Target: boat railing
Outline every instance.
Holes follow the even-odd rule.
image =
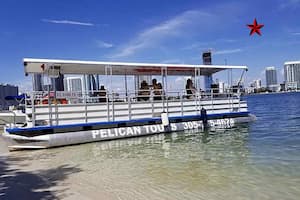
[[[240,95],[230,92],[232,91],[221,93],[216,90],[206,91],[193,91],[192,94],[187,94],[185,90],[171,90],[166,92],[163,90],[155,90],[126,91],[112,91],[106,90],[79,92],[75,91],[35,91],[27,95],[26,103],[26,107],[30,109],[31,116],[33,124],[40,124],[35,120],[39,120],[39,116],[43,115],[43,119],[47,119],[49,125],[56,124],[61,124],[62,116],[73,113],[77,113],[82,122],[90,122],[92,117],[95,121],[97,116],[91,116],[94,112],[103,113],[98,115],[99,119],[107,121],[114,121],[117,119],[127,119],[129,120],[147,116],[150,117],[160,117],[159,113],[164,112],[183,116],[190,114],[200,114],[201,107],[204,107],[213,113],[215,109],[222,109],[219,104],[226,104],[226,109],[230,109],[230,111],[238,111],[245,105],[240,103]],[[73,109],[62,109],[62,108],[71,106]],[[68,117],[68,119],[73,117],[73,115]],[[143,113],[143,108],[146,112]]]
[[[5,125],[8,125],[9,128],[12,128],[16,123],[16,113],[14,111],[6,110],[2,110],[1,113],[4,113],[11,114],[13,120],[11,122],[9,119],[0,119],[3,123],[4,122]],[[8,118],[8,116],[6,117]]]
[[[100,95],[98,94],[104,91],[96,91],[80,92],[74,91],[70,92],[64,91],[49,91],[51,92],[43,91],[37,91],[27,94],[27,106],[32,104],[37,105],[60,104],[69,104],[92,103],[103,103],[108,101],[111,102],[125,102],[132,101],[130,102],[145,101],[157,101],[182,100],[186,99],[193,100],[210,100],[227,99],[231,99],[240,98],[240,94],[235,93],[231,92],[227,92],[217,93],[213,90],[207,92],[203,91],[196,91],[191,94],[186,94],[185,90],[177,90],[165,92],[162,90],[155,90],[160,94],[156,94],[151,90],[141,90],[137,93],[132,91],[123,92],[109,91],[105,90],[105,95]]]

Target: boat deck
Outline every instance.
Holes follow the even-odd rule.
[[[95,122],[106,122],[127,120],[131,120],[160,117],[162,112],[166,112],[169,117],[174,117],[195,115],[199,115],[202,108],[205,108],[208,114],[236,113],[241,112],[247,112],[248,110],[246,101],[241,101],[240,98],[232,95],[224,96],[224,93],[222,97],[206,96],[196,96],[192,99],[184,98],[184,95],[175,98],[167,95],[163,100],[154,100],[151,98],[147,101],[137,101],[136,97],[120,99],[120,98],[114,100],[113,95],[108,95],[109,102],[95,102],[99,97],[82,97],[81,101],[72,99],[68,99],[68,104],[51,103],[45,104],[39,104],[27,105],[26,112],[27,113],[32,115],[32,121],[36,124],[43,122],[42,124],[53,125],[73,124]],[[48,98],[50,103],[51,100]],[[33,103],[36,99],[32,101]]]

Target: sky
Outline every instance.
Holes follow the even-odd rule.
[[[23,57],[61,59],[111,61],[202,64],[201,53],[211,49],[213,57],[213,64],[245,65],[249,67],[245,82],[249,83],[255,79],[265,80],[264,69],[269,66],[276,66],[279,81],[283,82],[283,65],[285,61],[300,60],[300,0],[257,0],[245,1],[238,0],[228,1],[212,0],[208,1],[194,0],[135,0],[127,1],[115,0],[111,1],[107,0],[28,0],[24,1],[14,0],[2,0],[0,10],[0,66],[1,72],[0,83],[18,84],[22,89],[31,83],[25,76],[22,61]],[[249,36],[250,31],[246,25],[253,23],[254,18],[265,27],[261,28],[262,36],[255,35]]]

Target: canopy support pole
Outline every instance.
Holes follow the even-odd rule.
[[[30,98],[31,98],[32,112],[32,123],[34,127],[35,125],[35,98],[36,92],[37,91],[33,90],[32,94]],[[34,75],[32,75],[32,84],[34,87]],[[26,96],[26,93],[25,94]]]
[[[162,84],[162,95],[163,99],[162,97],[163,103],[163,112],[165,112],[165,107],[166,91],[166,85],[167,87],[166,80],[165,71],[165,67],[161,67]]]
[[[124,76],[125,80],[125,99],[128,99],[128,92],[127,79],[127,73],[125,69],[125,78]]]
[[[106,90],[106,99],[107,109],[106,107],[107,111],[107,120],[110,121],[110,110],[109,101],[109,97],[108,82],[108,76],[107,78],[108,74],[108,67],[110,67],[106,65],[105,68],[105,74]]]

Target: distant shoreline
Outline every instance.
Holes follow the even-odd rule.
[[[277,94],[281,94],[296,93],[300,93],[300,90],[296,90],[298,91],[289,91],[275,92],[268,92],[254,93],[245,94],[245,96],[260,95],[264,95]]]

